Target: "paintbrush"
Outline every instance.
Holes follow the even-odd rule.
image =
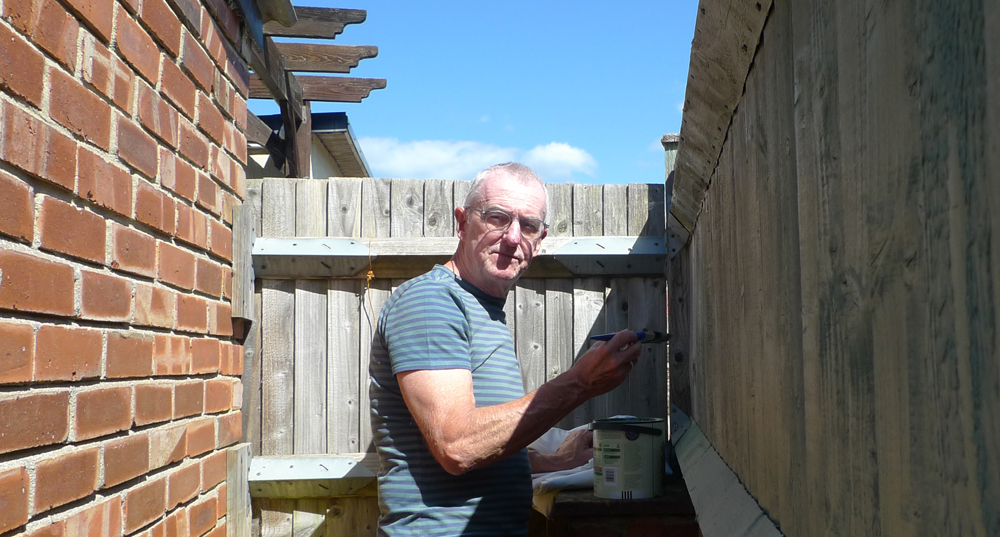
[[[640,343],[660,343],[668,341],[672,335],[668,333],[653,331],[639,331],[635,333]],[[614,332],[610,334],[595,335],[590,337],[591,340],[607,341],[611,339],[616,335]]]

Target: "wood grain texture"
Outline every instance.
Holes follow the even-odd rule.
[[[371,280],[362,292],[361,302],[360,339],[360,361],[359,390],[360,428],[359,436],[360,440],[359,452],[373,452],[375,448],[372,442],[370,392],[370,378],[369,369],[371,349],[377,326],[377,320],[384,304],[391,294],[391,282],[385,279]]]
[[[361,222],[362,180],[358,178],[330,178],[328,182],[327,236],[342,237],[361,237]]]
[[[377,533],[377,521],[379,514],[379,509],[377,497],[368,496],[364,497],[344,497],[331,499],[328,511],[328,517],[326,537],[374,537]]]
[[[997,199],[997,85],[999,8],[979,2],[934,3],[834,4],[804,0],[773,6],[717,159],[687,248],[672,265],[672,281],[682,274],[691,336],[688,345],[691,411],[720,454],[786,535],[992,535],[1000,530],[1000,425],[993,409],[1000,406],[1000,366],[995,349],[1000,219],[992,203]],[[692,57],[692,69],[706,69]],[[730,8],[721,2],[708,10]]]
[[[251,448],[249,444],[243,443],[232,447],[227,450],[226,509],[226,537],[251,537],[251,499],[249,493],[248,477],[251,455]]]
[[[363,46],[333,45],[306,43],[276,43],[278,50],[284,57],[286,69],[293,71],[312,72],[348,73],[364,59],[377,57],[378,48],[374,46]]]
[[[328,434],[330,453],[356,453],[362,451],[361,422],[363,404],[359,380],[368,368],[362,368],[359,333],[363,327],[361,295],[363,281],[331,280],[328,285],[329,313],[328,321],[329,331],[329,370],[324,373],[324,380],[329,384],[329,399],[330,417],[325,429]]]
[[[573,184],[547,183],[546,188],[548,199],[548,213],[546,219],[549,225],[548,235],[553,237],[564,236],[570,236],[574,235],[573,224]]]
[[[573,340],[574,364],[593,344],[589,336],[607,333],[606,322],[605,297],[606,285],[603,277],[573,279]],[[607,411],[607,395],[602,395],[587,401],[572,412],[563,423],[562,428],[572,428],[609,415]]]
[[[391,185],[390,237],[423,237],[424,209],[424,182],[419,180],[393,179]]]
[[[391,180],[366,178],[362,180],[362,196],[361,237],[365,238],[372,237],[390,237],[390,202]]]
[[[367,14],[366,10],[350,9],[324,8],[295,6],[295,13],[298,21],[291,26],[285,26],[275,21],[264,24],[264,35],[290,37],[333,39],[342,32],[346,25],[362,23],[366,20]]]
[[[435,180],[424,180],[423,186],[423,237],[449,237],[454,236],[454,218],[453,181]]]
[[[521,279],[514,289],[516,297],[516,312],[515,316],[517,329],[515,343],[515,350],[521,369],[525,392],[531,392],[546,381],[545,342],[546,331],[545,322],[545,279]]]
[[[617,236],[628,235],[628,206],[629,202],[627,185],[604,185],[603,190],[603,235],[608,236]]]
[[[257,455],[261,454],[262,378],[260,345],[261,339],[261,282],[255,280],[251,304],[254,320],[243,346],[244,355],[242,420],[244,439],[250,443],[252,454]],[[261,207],[262,181],[257,179],[247,180],[247,195],[243,204],[244,216],[251,220],[256,229],[261,230]]]

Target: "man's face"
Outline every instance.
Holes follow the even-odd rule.
[[[527,268],[537,253],[544,231],[538,239],[530,240],[522,236],[519,218],[543,219],[545,207],[545,191],[539,184],[532,182],[524,184],[506,175],[493,175],[486,179],[482,186],[480,200],[470,208],[479,210],[467,210],[463,207],[457,208],[455,214],[459,227],[460,244],[456,258],[462,278],[491,295],[503,297]],[[502,210],[513,217],[509,227],[503,231],[490,230],[485,221],[485,216],[481,211]]]

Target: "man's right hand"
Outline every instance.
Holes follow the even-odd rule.
[[[624,382],[641,353],[641,346],[635,333],[623,329],[607,342],[597,342],[584,354],[570,370],[585,387],[589,398],[609,392]]]

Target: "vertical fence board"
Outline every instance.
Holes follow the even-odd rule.
[[[454,220],[452,212],[454,207],[453,194],[453,181],[437,180],[425,180],[424,185],[424,194],[423,237],[448,237],[454,235]]]
[[[391,183],[391,189],[390,237],[418,237],[423,236],[424,211],[424,195],[423,191],[424,181],[405,179],[393,179]]]
[[[583,185],[579,184],[572,187],[573,203],[573,226],[572,235],[577,236],[599,236],[603,234],[604,209],[602,185]]]
[[[328,218],[327,235],[335,237],[359,237],[361,233],[361,222],[362,180],[355,178],[331,178],[328,182]]]
[[[370,379],[369,368],[371,347],[377,326],[377,321],[385,301],[389,298],[391,285],[389,280],[382,279],[369,281],[362,292],[361,303],[360,338],[359,342],[360,354],[359,366],[360,374],[358,379],[359,387],[360,429],[359,435],[360,445],[357,451],[362,452],[375,451],[372,443],[371,416],[369,395],[370,391]]]
[[[636,416],[668,418],[667,375],[667,351],[666,344],[642,344],[642,352],[628,379],[631,410]],[[664,288],[664,280],[656,278],[628,278],[628,310],[629,326],[634,330],[647,330],[666,331],[666,292]]]
[[[574,364],[591,346],[590,336],[606,333],[605,294],[605,287],[604,279],[600,277],[573,280],[573,330]],[[607,398],[604,394],[587,401],[572,412],[562,424],[562,428],[571,428],[607,416]]]
[[[470,181],[465,181],[459,180],[453,182],[453,192],[454,208],[465,205],[466,199],[471,190],[472,182]],[[455,231],[457,234],[457,225]],[[454,218],[452,218],[452,219],[454,223]]]
[[[574,354],[573,349],[573,280],[565,278],[551,278],[544,280],[545,290],[545,343],[546,371],[544,380],[547,382],[572,367]]]
[[[361,328],[359,321],[361,280],[330,280],[329,285],[329,370],[323,377],[329,384],[329,418],[326,428],[329,440],[329,452],[334,453],[359,452],[361,447],[360,429],[361,411],[361,397],[358,380],[362,373],[358,333]]]
[[[606,333],[612,333],[628,328],[628,312],[630,305],[628,299],[628,286],[629,280],[625,278],[610,278],[608,285],[607,295],[605,300],[606,310]],[[627,379],[623,384],[606,394],[607,402],[607,416],[623,414],[632,414],[630,402],[629,382]]]
[[[628,187],[628,228],[627,233],[631,235],[650,236],[663,236],[665,227],[665,185],[659,184],[642,184],[630,183]]]
[[[358,497],[339,497],[331,500],[329,510],[331,514],[328,518],[326,537],[374,537],[377,531],[376,524],[379,514],[377,497],[366,496]]]
[[[604,213],[603,224],[604,228],[603,235],[608,236],[621,236],[628,235],[628,195],[626,185],[604,185],[603,190],[603,209]]]
[[[294,452],[299,454],[324,453],[327,449],[326,425],[327,421],[327,282],[316,280],[297,280],[295,294],[295,331]],[[296,181],[295,235],[302,237],[320,237],[326,235],[327,219],[327,181],[303,179]]]
[[[251,502],[248,479],[251,454],[250,444],[242,443],[227,449],[226,510],[226,537],[251,537]]]
[[[516,298],[516,308],[517,338],[515,342],[516,352],[520,365],[524,384],[525,392],[529,392],[539,387],[545,380],[545,281],[541,279],[524,279],[519,282],[515,288]]]
[[[391,181],[387,179],[379,179],[367,178],[362,180],[361,237],[381,238],[390,236]]]
[[[254,293],[251,305],[253,322],[244,343],[243,402],[242,416],[244,439],[250,443],[251,454],[261,455],[261,419],[262,415],[261,382],[261,356],[260,352],[261,332],[261,282],[256,280],[253,284]],[[261,235],[261,208],[262,180],[254,179],[247,181],[247,195],[243,207],[245,217],[252,222],[255,236]]]

